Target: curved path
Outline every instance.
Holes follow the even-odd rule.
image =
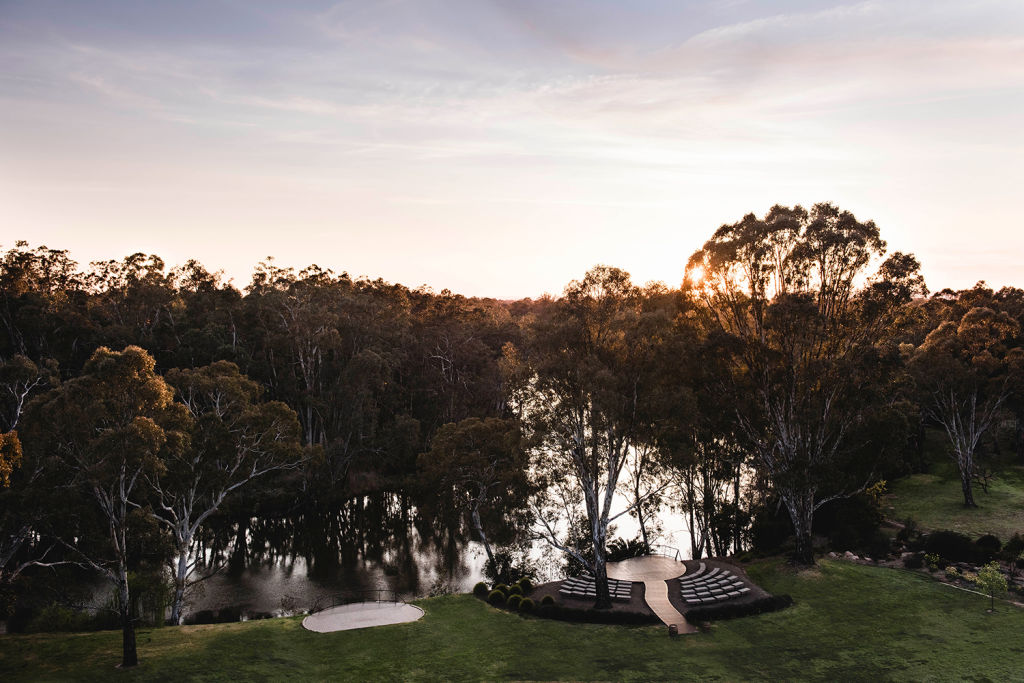
[[[308,630],[322,633],[415,621],[421,618],[424,613],[421,608],[403,603],[381,602],[360,602],[333,607],[306,617],[301,624]]]
[[[686,567],[684,563],[665,556],[644,556],[607,564],[607,574],[609,578],[644,583],[645,592],[644,597],[647,604],[659,619],[667,625],[675,624],[679,633],[693,633],[697,631],[670,602],[667,581],[681,576],[686,573]]]

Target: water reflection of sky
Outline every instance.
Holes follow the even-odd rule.
[[[415,526],[392,526],[386,535],[387,544],[379,553],[356,541],[338,548],[338,558],[329,557],[326,569],[311,562],[312,552],[299,552],[294,541],[288,541],[288,551],[278,552],[268,547],[238,572],[224,570],[199,584],[194,590],[187,612],[218,611],[228,608],[247,614],[276,614],[309,608],[320,600],[345,592],[383,589],[394,590],[404,599],[426,596],[440,581],[456,592],[469,592],[477,581],[484,580],[483,569],[486,556],[481,544],[463,539],[443,541],[436,539],[424,540]],[[666,505],[659,511],[660,532],[655,542],[679,550],[684,560],[690,556],[689,534],[683,517]],[[541,581],[560,578],[563,557],[542,541],[536,541],[529,553],[530,560],[537,570]],[[614,523],[616,537],[630,539],[639,535],[639,527],[634,516],[624,515]],[[614,510],[626,508],[626,501],[617,499]],[[317,560],[324,563],[323,554]],[[250,533],[249,544],[254,544]]]

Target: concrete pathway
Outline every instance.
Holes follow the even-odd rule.
[[[679,633],[694,633],[698,630],[686,621],[682,614],[670,603],[667,580],[682,576],[687,571],[684,563],[665,556],[645,556],[607,564],[607,573],[609,578],[645,583],[645,602],[662,622],[668,625],[675,624]]]
[[[338,606],[307,616],[301,624],[308,630],[322,633],[363,628],[375,626],[410,622],[420,619],[424,613],[422,609],[403,603],[381,602],[363,602]]]

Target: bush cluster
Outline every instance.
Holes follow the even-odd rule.
[[[1002,544],[999,538],[991,534],[987,534],[982,536],[975,541],[976,555],[976,563],[981,564],[988,563],[997,557],[1002,547]]]
[[[974,562],[977,556],[977,550],[975,545],[968,536],[954,531],[943,530],[931,533],[926,538],[924,544],[925,553],[937,555],[947,562]]]
[[[504,606],[512,610],[517,610],[524,613],[533,612],[536,606],[535,602],[524,596],[533,590],[532,582],[528,578],[524,577],[511,586],[501,583],[495,584],[493,589],[489,590],[486,583],[480,582],[474,586],[473,594],[480,599],[484,599],[489,603],[498,607]],[[545,596],[543,604],[548,604],[544,601],[553,601],[550,596]]]
[[[1017,536],[1009,541],[1004,548],[999,538],[990,534],[984,535],[973,542],[969,536],[953,531],[941,530],[930,534],[924,539],[923,548],[926,553],[938,556],[943,561],[938,565],[942,567],[951,562],[961,562],[981,565],[1000,557],[1008,560],[1007,556],[1018,545],[1024,550],[1024,540]]]
[[[733,603],[729,602],[693,608],[687,612],[685,616],[688,621],[695,624],[699,622],[729,619],[765,613],[780,610],[792,605],[793,599],[787,594],[768,596],[744,603]]]
[[[921,569],[924,565],[925,558],[923,552],[915,552],[904,557],[903,562],[904,567],[908,569]]]

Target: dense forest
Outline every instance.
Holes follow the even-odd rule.
[[[31,589],[36,572],[66,564],[93,571],[116,587],[128,664],[135,660],[132,625],[140,609],[130,594],[148,578],[169,585],[166,603],[172,623],[179,623],[185,593],[202,569],[195,556],[196,539],[218,518],[331,509],[364,492],[396,491],[416,501],[418,514],[460,525],[485,546],[493,572],[506,571],[499,548],[540,538],[598,577],[598,605],[609,602],[604,567],[609,552],[632,543],[647,549],[657,542],[656,509],[667,503],[682,511],[690,528],[692,557],[729,554],[789,536],[795,561],[813,563],[812,533],[844,507],[852,515],[881,481],[920,468],[924,430],[941,430],[962,476],[963,504],[969,507],[999,458],[1024,459],[1024,291],[1012,288],[928,292],[914,256],[888,252],[878,227],[828,203],[809,208],[779,206],[719,228],[687,262],[680,286],[637,285],[620,269],[597,265],[556,296],[507,302],[339,275],[314,265],[298,271],[263,261],[242,291],[194,260],[171,269],[155,254],[80,265],[66,251],[19,242],[2,255],[0,278],[0,580],[6,611]],[[638,539],[613,538],[614,521],[623,514],[638,520]]]

